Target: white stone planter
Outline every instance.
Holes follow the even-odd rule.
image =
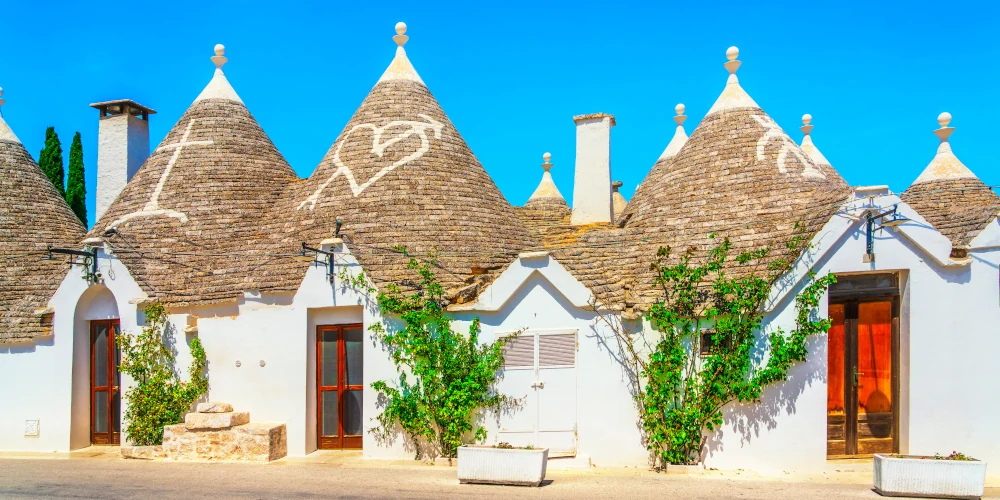
[[[458,478],[461,483],[477,483],[539,486],[545,477],[548,455],[548,449],[525,450],[521,449],[501,449],[489,447],[463,446],[458,449]]]
[[[934,498],[964,498],[977,499],[983,495],[987,463],[978,461],[937,460],[932,457],[875,454],[873,468],[874,489],[879,493],[886,496],[933,497]]]

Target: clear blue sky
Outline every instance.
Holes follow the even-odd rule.
[[[618,124],[612,134],[612,170],[629,198],[672,136],[675,103],[686,103],[689,134],[725,86],[725,48],[739,45],[743,64],[738,74],[745,90],[798,142],[802,113],[814,115],[814,142],[851,185],[888,183],[896,192],[905,189],[933,157],[938,141],[932,133],[939,112],[951,111],[957,130],[950,140],[958,157],[990,186],[1000,184],[997,135],[1000,85],[1000,9],[995,2],[775,2],[657,2],[498,2],[483,6],[473,2],[191,2],[6,2],[0,13],[0,85],[5,91],[4,117],[36,158],[43,144],[45,126],[55,126],[63,142],[65,161],[74,131],[83,133],[88,186],[88,207],[93,224],[98,114],[88,103],[128,97],[159,111],[151,120],[151,142],[157,145],[213,75],[212,46],[222,42],[227,48],[226,76],[299,176],[308,177],[394,55],[393,26],[400,19],[409,25],[407,51],[413,64],[509,201],[521,205],[538,184],[542,152],[552,151],[556,184],[571,199],[575,139],[572,115],[600,111],[615,114]]]

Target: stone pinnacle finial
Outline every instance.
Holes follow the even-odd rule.
[[[686,108],[684,104],[680,103],[675,106],[675,111],[677,115],[672,119],[676,122],[678,126],[682,126],[687,117],[684,113]]]
[[[951,114],[947,112],[943,112],[938,117],[938,123],[942,127],[934,131],[934,132],[942,142],[947,142],[950,136],[955,129],[954,127],[948,127],[952,118]]]
[[[811,125],[812,118],[811,114],[804,114],[802,117],[803,126],[799,128],[804,134],[804,135],[808,136],[813,128],[815,127]]]
[[[401,49],[405,45],[409,37],[405,35],[407,28],[406,24],[403,22],[398,22],[395,27],[396,34],[393,39]]]
[[[726,50],[726,54],[728,61],[724,65],[731,75],[735,76],[736,73],[742,62],[737,59],[739,55],[739,50],[737,46],[732,46]]]
[[[2,98],[3,94],[3,90],[4,89],[0,88],[0,106],[2,106],[5,102],[6,101]]]
[[[225,49],[224,45],[220,44],[215,44],[214,51],[216,55],[211,58],[212,62],[216,65],[217,69],[221,70],[223,66],[228,62],[228,58],[224,57]]]
[[[619,180],[617,180],[612,182],[612,192],[615,193],[619,191],[619,188],[623,186],[623,182]]]
[[[551,153],[547,152],[543,154],[543,159],[544,163],[541,165],[545,172],[549,172],[553,165],[550,161],[551,159]]]

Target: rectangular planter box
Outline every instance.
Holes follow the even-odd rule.
[[[501,449],[489,447],[463,446],[458,449],[458,478],[461,483],[476,483],[539,486],[545,477],[548,457],[548,449],[525,450],[521,449]]]
[[[976,499],[983,496],[987,463],[978,461],[937,460],[931,457],[908,456],[875,454],[873,466],[874,489],[879,493],[886,496],[898,496],[944,498],[963,498]]]

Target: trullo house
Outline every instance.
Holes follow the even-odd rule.
[[[612,176],[610,139],[616,118],[603,112],[574,116],[577,144],[571,207],[549,173],[560,157],[544,154],[541,172],[525,164],[529,177],[542,179],[524,207],[510,205],[406,56],[406,25],[397,25],[394,57],[308,179],[298,178],[224,75],[224,47],[216,46],[214,75],[159,145],[149,148],[148,121],[154,110],[129,100],[96,103],[100,121],[98,220],[87,235],[2,118],[0,129],[0,246],[5,264],[0,289],[0,451],[64,451],[128,441],[122,433],[120,389],[131,382],[116,379],[113,337],[142,326],[144,305],[155,301],[167,307],[180,370],[190,361],[184,345],[197,336],[208,354],[209,399],[230,403],[261,421],[286,424],[288,455],[303,456],[322,448],[362,449],[369,458],[413,457],[404,439],[381,443],[370,431],[381,408],[370,382],[396,377],[392,361],[366,328],[385,319],[373,298],[346,279],[363,274],[377,288],[411,285],[414,277],[397,245],[414,254],[439,253],[438,275],[459,329],[474,318],[482,320],[483,342],[521,330],[508,349],[501,391],[526,399],[518,411],[486,419],[489,440],[545,447],[580,464],[645,466],[648,462],[629,380],[603,316],[649,334],[644,314],[659,297],[649,266],[660,246],[710,248],[712,233],[730,238],[736,252],[764,246],[779,247],[802,230],[811,245],[803,254],[772,255],[795,263],[772,287],[761,337],[794,327],[795,301],[811,271],[838,276],[815,313],[832,321],[830,332],[809,339],[807,361],[793,366],[786,381],[769,387],[759,402],[726,406],[723,427],[709,434],[703,460],[707,467],[767,471],[820,471],[832,457],[865,457],[877,452],[928,454],[957,451],[1000,464],[998,378],[992,373],[1000,321],[1000,199],[950,149],[951,115],[941,114],[937,153],[912,185],[900,196],[884,186],[849,186],[814,144],[812,117],[805,115],[801,146],[744,90],[736,47],[726,52],[728,77],[711,109],[687,136],[683,104],[677,107],[676,132],[648,149],[661,154],[627,204]],[[760,88],[767,75],[743,69],[748,88]],[[49,262],[49,247],[91,255],[57,253]]]

